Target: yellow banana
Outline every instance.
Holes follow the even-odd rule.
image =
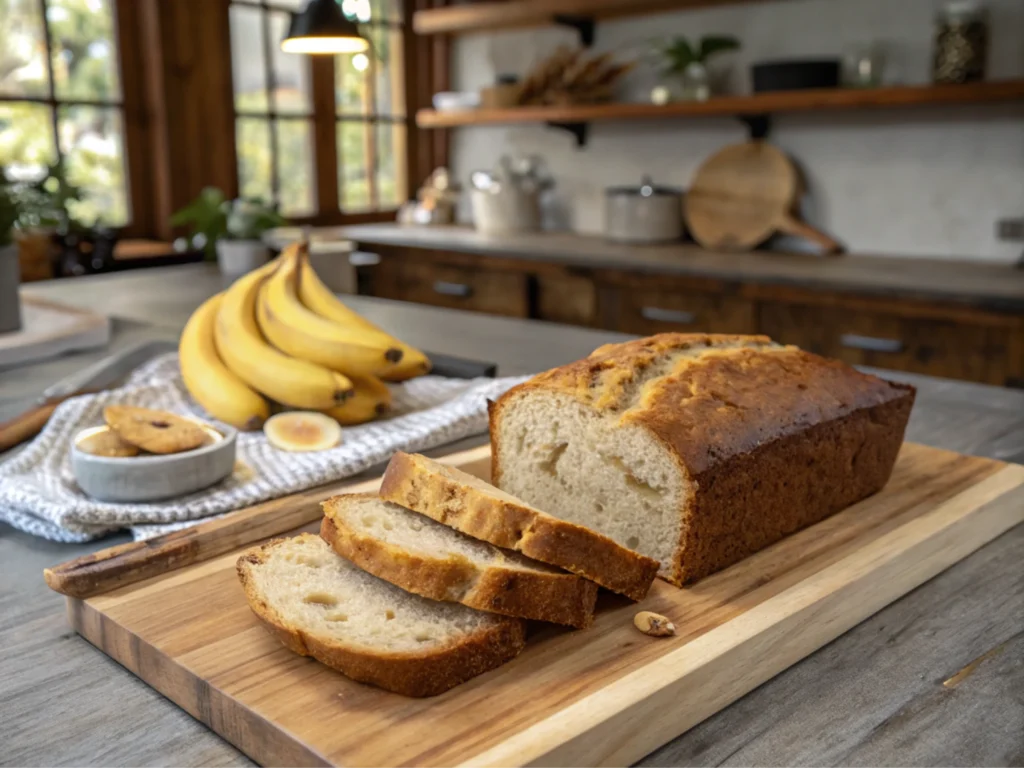
[[[322,317],[371,335],[379,334],[389,340],[389,344],[403,351],[401,359],[380,373],[381,378],[391,381],[401,381],[427,373],[431,367],[430,361],[423,352],[394,338],[374,324],[345,305],[335,295],[319,278],[307,259],[303,259],[299,273],[298,286],[298,295],[304,306]]]
[[[382,334],[368,334],[321,317],[301,304],[297,295],[296,280],[300,262],[305,256],[299,247],[292,247],[282,254],[280,267],[267,278],[261,289],[257,306],[257,319],[261,330],[268,340],[281,351],[298,358],[307,360],[350,375],[370,375],[385,370],[402,357],[402,350],[389,344],[390,339]]]
[[[343,375],[311,362],[290,357],[268,344],[261,335],[254,315],[258,292],[266,274],[276,265],[272,264],[242,276],[225,292],[215,325],[215,337],[217,350],[228,367],[252,388],[278,402],[296,408],[316,410],[339,404],[352,392],[351,382]]]
[[[268,403],[225,365],[217,353],[214,337],[214,330],[218,311],[222,301],[221,293],[204,302],[193,314],[183,330],[179,344],[179,363],[186,388],[200,405],[216,419],[242,430],[259,429],[269,416]]]
[[[351,376],[355,391],[353,396],[340,405],[323,411],[343,425],[354,425],[368,422],[387,413],[391,405],[391,393],[387,386],[378,378],[371,376]]]
[[[417,349],[403,344],[400,348],[404,350],[402,359],[381,374],[383,380],[393,382],[400,382],[426,374],[431,370],[432,365],[430,360],[424,353]]]

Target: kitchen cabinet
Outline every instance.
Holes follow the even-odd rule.
[[[1012,353],[1015,340],[1021,338],[1021,327],[996,316],[944,317],[941,307],[932,307],[933,312],[921,312],[921,305],[914,306],[917,312],[910,314],[905,307],[883,305],[876,309],[864,308],[862,300],[855,309],[840,303],[829,307],[809,302],[765,301],[759,305],[758,327],[760,331],[779,341],[794,344],[810,351],[858,365],[865,365],[1001,385],[1011,382],[1020,371],[1020,353],[1015,366]]]
[[[955,271],[942,275],[933,264],[889,261],[883,280],[873,268],[880,258],[850,257],[794,267],[796,276],[783,282],[777,276],[788,267],[780,255],[735,255],[707,260],[706,274],[679,274],[678,263],[695,270],[702,256],[690,247],[673,262],[665,254],[634,265],[610,253],[584,267],[578,253],[561,258],[546,252],[534,258],[507,252],[484,253],[432,243],[427,248],[354,237],[360,250],[378,253],[381,262],[370,268],[363,282],[367,293],[385,298],[646,335],[668,331],[760,334],[850,363],[1006,386],[1024,387],[1024,273],[990,266],[945,267]],[[579,244],[564,239],[561,248],[567,252]],[[399,237],[391,230],[377,229],[389,237]],[[420,237],[442,239],[435,231]]]
[[[601,277],[603,284],[615,287],[604,292],[606,325],[610,329],[640,335],[649,335],[671,331],[732,333],[747,334],[757,332],[755,304],[739,294],[741,286],[718,281],[666,279],[661,276],[635,276],[627,274],[616,275],[606,273]]]
[[[484,269],[472,269],[448,264],[423,262],[382,254],[382,260],[374,269],[372,293],[381,297],[448,308],[461,309],[511,317],[529,317],[529,310],[526,274],[492,271]]]
[[[536,274],[533,279],[536,301],[535,317],[548,321],[588,327],[598,327],[599,288],[590,277],[571,274]]]

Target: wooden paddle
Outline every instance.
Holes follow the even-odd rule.
[[[733,251],[749,250],[761,244],[778,231],[803,237],[817,244],[828,254],[841,252],[842,246],[831,237],[801,220],[795,211],[802,189],[801,179],[791,160],[779,149],[762,140],[754,140],[746,143],[725,147],[710,158],[699,168],[685,199],[684,208],[689,230],[700,244],[712,250]]]

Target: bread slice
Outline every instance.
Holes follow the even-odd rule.
[[[592,622],[598,585],[579,577],[467,536],[420,514],[381,499],[375,494],[352,494],[333,497],[322,503],[325,515],[321,528],[321,536],[336,552],[366,571],[406,590],[433,600],[455,602],[480,610],[584,628]]]
[[[380,492],[381,497],[423,514],[471,536],[501,547],[518,551],[533,559],[560,567],[636,600],[641,600],[646,594],[658,570],[658,562],[626,548],[605,536],[580,525],[558,519],[471,475],[422,456],[398,452],[392,458],[384,475]]]
[[[237,570],[250,606],[258,618],[293,652],[312,657],[354,679],[408,696],[421,697],[439,694],[516,656],[524,646],[525,628],[521,620],[480,612],[456,604],[435,602],[408,593],[357,568],[336,553],[317,535],[303,534],[293,538],[274,540],[245,554],[238,560]]]

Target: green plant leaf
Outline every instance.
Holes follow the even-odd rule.
[[[738,39],[732,36],[718,36],[711,35],[701,38],[697,61],[706,62],[710,56],[722,52],[739,49],[741,44]]]
[[[224,209],[225,197],[222,191],[214,187],[208,187],[203,189],[197,197],[187,205],[172,215],[170,219],[171,226],[181,226],[190,225],[190,239],[201,233],[205,240],[203,248],[207,259],[216,258],[216,242],[227,234],[227,216]]]
[[[664,63],[663,69],[666,74],[681,74],[692,63],[697,60],[696,53],[686,37],[678,36],[663,43],[659,51]]]
[[[271,207],[258,198],[228,200],[220,189],[208,186],[190,203],[172,215],[170,221],[173,226],[190,226],[192,238],[201,233],[205,239],[204,250],[208,259],[216,259],[216,242],[225,238],[242,239],[258,239],[269,229],[286,224],[287,220]]]

